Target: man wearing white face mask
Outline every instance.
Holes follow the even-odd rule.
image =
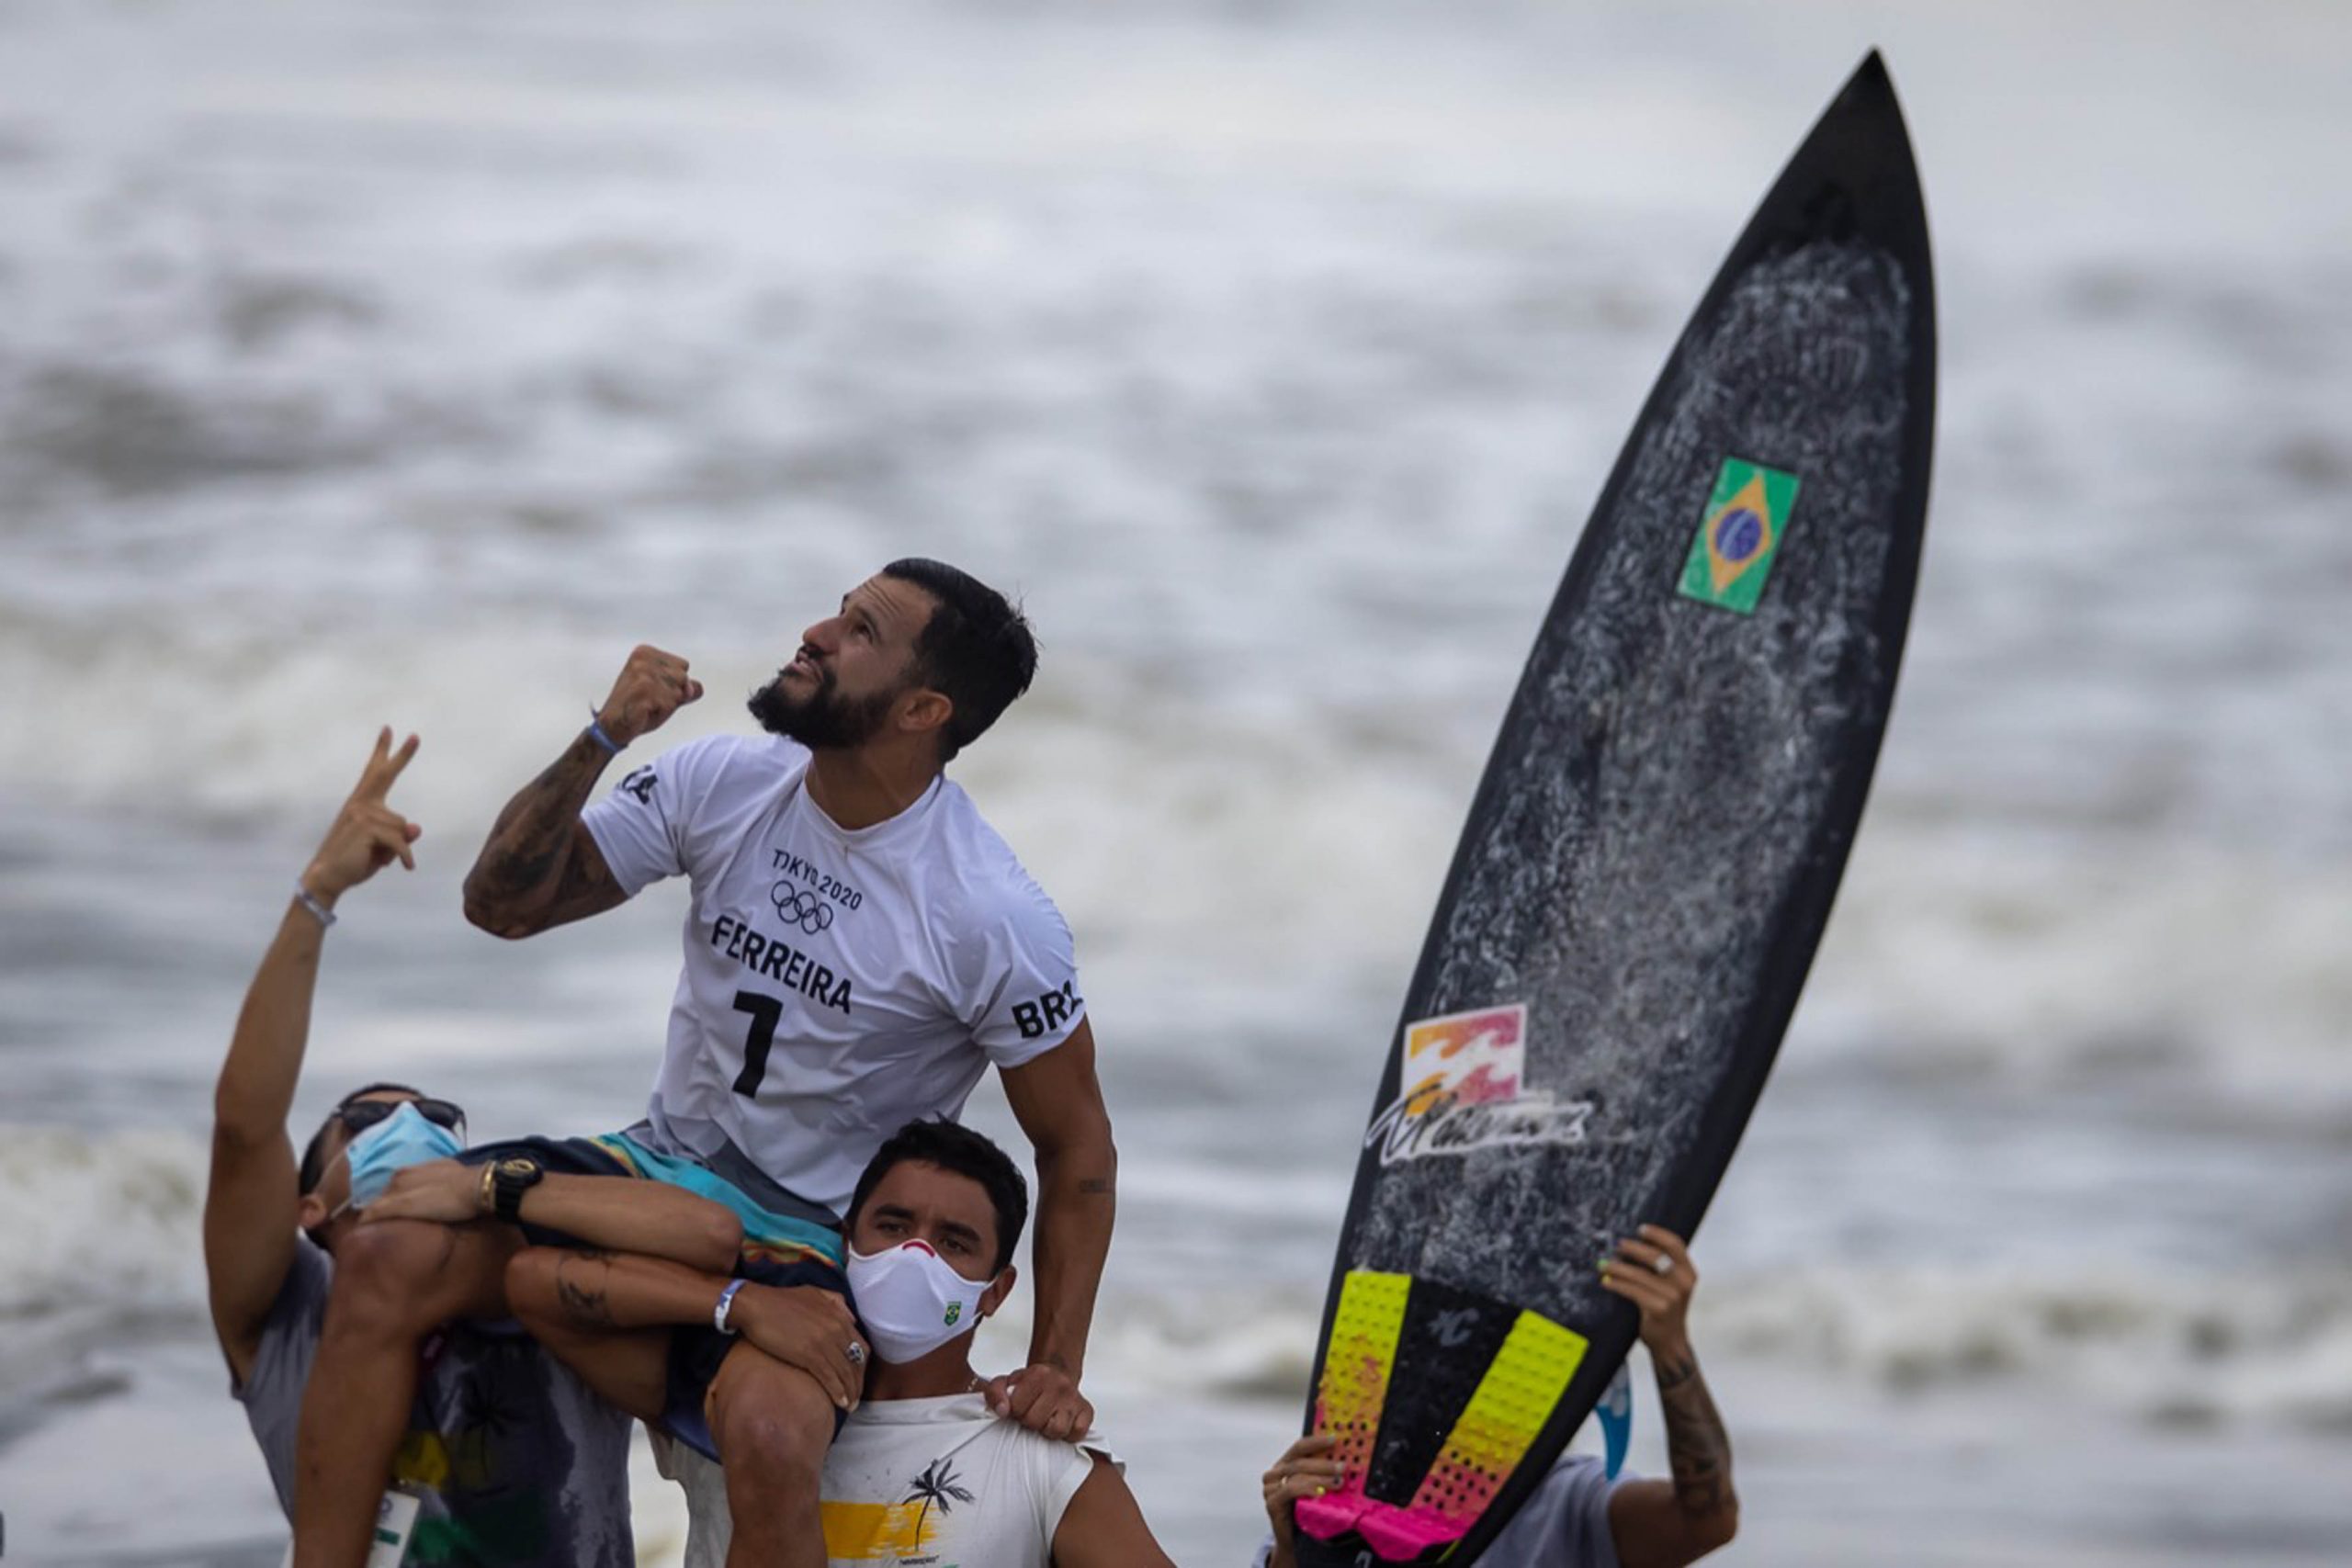
[[[386,795],[416,747],[413,738],[395,754],[385,731],[356,788],[293,890],[274,940],[251,985],[218,1083],[203,1236],[211,1315],[241,1403],[289,1521],[294,1508],[297,1416],[325,1326],[335,1258],[376,1219],[454,1184],[471,1200],[484,1181],[452,1159],[464,1143],[465,1117],[457,1105],[396,1084],[371,1084],[336,1103],[298,1160],[286,1127],[307,1043],[310,1009],[326,931],[339,897],[396,859],[408,865],[418,830],[390,807]],[[412,1357],[395,1411],[402,1423],[390,1481],[415,1502],[413,1517],[402,1516],[408,1564],[543,1565],[547,1568],[628,1568],[635,1562],[627,1505],[628,1420],[515,1328],[455,1322],[420,1360]],[[639,1248],[705,1266],[728,1267],[740,1233],[731,1213],[673,1188],[615,1178],[549,1174],[528,1192],[516,1217],[596,1245]],[[522,1237],[499,1225],[503,1246],[520,1248]]]
[[[827,1557],[834,1564],[956,1563],[963,1568],[1148,1568],[1169,1564],[1125,1483],[1121,1465],[1092,1432],[1070,1441],[1050,1439],[991,1413],[969,1356],[973,1333],[1007,1298],[1017,1278],[1010,1260],[1027,1215],[1027,1187],[1011,1159],[984,1135],[948,1122],[911,1122],[882,1145],[859,1179],[848,1212],[846,1275],[873,1352],[862,1402],[849,1414],[824,1462],[820,1506]],[[539,1248],[509,1274],[509,1301],[536,1336],[622,1407],[659,1413],[665,1325],[726,1321],[750,1337],[763,1331],[775,1292],[763,1286],[640,1257],[607,1257]],[[707,1568],[724,1560],[731,1534],[721,1471],[681,1444],[669,1444],[662,1463],[687,1489],[693,1521],[687,1568]]]

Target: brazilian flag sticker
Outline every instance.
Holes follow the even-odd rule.
[[[1723,462],[1680,579],[1679,592],[1684,596],[1745,615],[1755,610],[1795,502],[1800,482],[1795,475],[1734,457]]]

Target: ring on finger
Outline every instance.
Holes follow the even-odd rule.
[[[1675,1262],[1671,1255],[1661,1252],[1652,1260],[1651,1267],[1657,1274],[1664,1276],[1672,1274],[1675,1269]]]
[[[848,1345],[844,1353],[847,1359],[854,1366],[862,1366],[866,1359],[865,1346],[853,1339]]]

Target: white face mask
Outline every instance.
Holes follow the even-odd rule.
[[[928,1243],[917,1239],[873,1255],[848,1250],[846,1274],[858,1316],[878,1359],[896,1365],[913,1361],[978,1326],[979,1301],[995,1279],[974,1281],[956,1274]]]

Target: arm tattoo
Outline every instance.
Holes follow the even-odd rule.
[[[582,807],[610,757],[584,734],[505,806],[466,882],[469,913],[502,934],[515,935],[591,912],[619,892],[602,863],[585,866],[575,851]]]
[[[1657,1368],[1657,1385],[1665,1416],[1668,1452],[1676,1501],[1685,1515],[1696,1517],[1714,1515],[1733,1503],[1730,1475],[1731,1454],[1728,1438],[1692,1355],[1687,1352]]]
[[[609,1269],[601,1253],[584,1252],[565,1258],[557,1267],[557,1288],[560,1303],[573,1322],[583,1326],[609,1328],[616,1325],[607,1301],[603,1277]],[[592,1286],[574,1280],[571,1276],[575,1264],[594,1263],[598,1269],[598,1281]]]
[[[1091,1196],[1111,1195],[1114,1190],[1114,1182],[1109,1179],[1097,1178],[1081,1180],[1078,1185],[1078,1192]]]

